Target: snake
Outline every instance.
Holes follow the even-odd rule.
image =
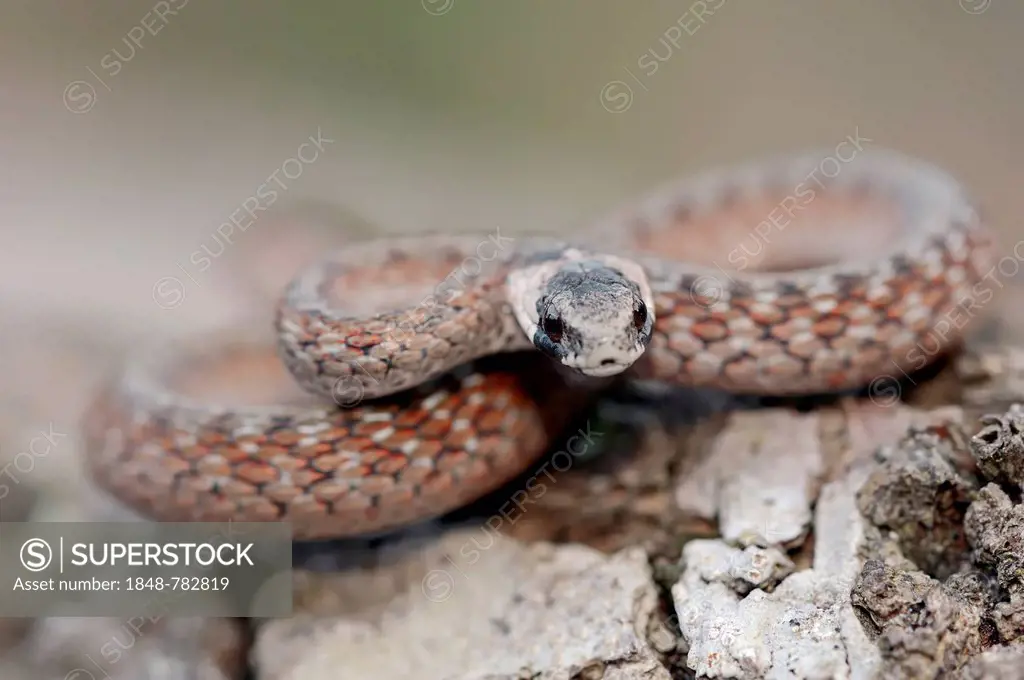
[[[879,385],[924,367],[962,342],[966,329],[999,287],[994,238],[962,183],[931,163],[888,149],[870,149],[840,163],[829,149],[777,155],[676,178],[635,198],[567,237],[451,234],[369,238],[326,253],[295,274],[278,299],[275,321],[265,334],[239,329],[137,348],[98,390],[85,415],[86,469],[97,486],[145,517],[163,521],[288,521],[296,540],[334,539],[384,533],[450,512],[494,491],[524,472],[611,381],[634,380],[755,395],[811,395]]]

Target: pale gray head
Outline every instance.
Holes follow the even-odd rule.
[[[572,369],[589,376],[606,377],[621,373],[641,357],[650,341],[654,322],[653,300],[645,274],[640,266],[625,259],[567,248],[557,253],[544,254],[509,277],[510,299],[519,324],[537,349]]]

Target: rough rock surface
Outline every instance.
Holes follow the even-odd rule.
[[[983,618],[988,596],[984,575],[968,573],[955,575],[944,584],[920,572],[909,572],[888,567],[879,561],[872,560],[867,563],[854,586],[852,601],[879,631],[878,645],[883,658],[881,678],[934,678],[960,667],[970,657],[977,654],[992,641],[986,635]]]
[[[979,655],[970,661],[962,670],[959,680],[1020,680],[1024,673],[1024,644],[994,648]]]
[[[711,443],[710,452],[698,466],[683,477],[676,491],[676,502],[682,509],[704,517],[718,517],[720,533],[726,541],[749,545],[785,544],[801,539],[811,524],[811,508],[824,472],[824,453],[817,440],[818,414],[799,414],[783,409],[769,410],[736,414],[729,426]]]
[[[955,467],[956,461],[964,458],[966,435],[954,424],[937,430],[919,430],[908,433],[898,445],[883,447],[878,456],[883,462],[874,469],[856,496],[860,511],[871,523],[897,540],[904,555],[926,571],[941,578],[960,570],[958,560],[965,554],[966,546],[963,529],[964,515],[978,487],[973,478]]]
[[[946,678],[962,672],[965,677],[981,677],[989,671],[996,677],[1023,677],[1024,668],[1011,669],[1018,652],[1005,645],[1021,639],[1024,629],[1024,507],[1020,503],[1021,437],[1019,407],[1011,407],[1007,413],[983,417],[981,431],[971,439],[955,424],[909,432],[896,446],[882,450],[883,461],[857,495],[862,513],[871,523],[864,551],[867,558],[850,595],[866,630],[875,637],[882,656],[881,678]],[[1008,491],[985,476],[1011,487]]]
[[[1019,491],[1024,489],[1024,407],[1015,402],[1004,414],[991,414],[980,419],[984,427],[975,437],[973,451],[980,472],[991,481],[1011,487]]]
[[[762,451],[775,452],[789,446],[794,459],[817,461],[815,469],[823,469],[829,460],[837,471],[836,479],[825,484],[819,495],[812,496],[805,490],[813,475],[797,476],[792,486],[805,501],[809,518],[813,501],[818,501],[813,516],[815,530],[814,555],[808,568],[794,571],[794,565],[780,550],[780,543],[799,535],[792,520],[779,519],[789,531],[761,534],[773,546],[766,549],[741,548],[745,534],[738,531],[731,540],[690,541],[682,552],[683,574],[672,589],[680,630],[688,647],[687,666],[703,678],[872,678],[879,671],[880,653],[858,621],[850,600],[850,589],[862,563],[860,557],[865,523],[857,510],[856,493],[871,471],[870,454],[894,433],[914,424],[943,420],[949,414],[917,412],[907,408],[884,409],[856,403],[847,407],[840,428],[825,413],[799,417],[800,436],[793,437],[793,428],[761,428]],[[746,504],[737,521],[755,527],[766,506]],[[743,477],[746,470],[727,458],[708,460],[707,465],[729,467],[736,476]],[[746,436],[749,419],[737,419],[738,440]],[[725,475],[725,469],[706,473],[709,478]],[[798,517],[800,513],[782,512],[780,518]],[[763,469],[762,460],[754,468]]]
[[[578,677],[670,679],[644,635],[657,604],[657,594],[644,551],[632,548],[608,557],[582,546],[525,545],[490,533],[484,527],[451,532],[397,559],[389,569],[399,571],[405,578],[380,580],[380,570],[349,574],[345,584],[334,581],[326,590],[364,590],[357,608],[349,598],[333,599],[338,608],[326,619],[323,608],[287,620],[267,621],[258,632],[254,663],[259,678],[269,680],[316,680],[339,677],[410,678],[457,680],[512,678],[566,679]],[[381,595],[376,607],[365,600],[375,586]],[[316,577],[308,579],[305,587],[316,587]]]

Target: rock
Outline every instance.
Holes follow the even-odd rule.
[[[687,543],[683,553],[683,562],[702,582],[711,583],[717,582],[726,585],[732,591],[744,595],[757,588],[771,590],[784,578],[793,572],[794,564],[783,552],[775,548],[767,549],[749,546],[744,549],[733,548],[721,540],[694,540]]]
[[[1024,599],[1015,594],[1010,596],[1010,601],[997,603],[992,611],[994,622],[999,639],[1006,642],[1014,641],[1024,637]]]
[[[855,584],[851,596],[852,603],[863,614],[868,617],[876,632],[880,632],[893,622],[903,626],[902,619],[907,614],[910,604],[923,602],[926,594],[936,587],[937,581],[920,571],[904,571],[890,567],[879,560],[867,560]]]
[[[882,677],[888,679],[939,678],[951,670],[959,668],[972,656],[981,651],[983,640],[981,632],[981,608],[962,599],[941,584],[937,584],[920,600],[907,600],[907,615],[896,625],[890,625],[882,633],[879,646],[884,659]]]
[[[721,582],[703,583],[683,579],[673,590],[683,634],[690,644],[687,665],[702,677],[782,678],[787,677],[814,678],[850,677],[843,629],[847,619],[844,602],[846,595],[841,585],[806,570],[784,580],[771,595],[757,589],[743,598]],[[858,658],[857,663],[868,662],[869,656]],[[865,647],[862,640],[857,646]]]
[[[984,427],[971,440],[971,449],[980,471],[990,480],[999,484],[1010,485],[1019,490],[1024,488],[1024,406],[1018,403],[1013,403],[1005,414],[989,414],[980,419]]]
[[[699,466],[682,476],[675,495],[677,505],[684,511],[707,517],[718,517],[723,539],[743,545],[767,546],[792,543],[804,536],[811,522],[811,506],[819,488],[825,465],[824,454],[818,442],[819,414],[798,414],[781,408],[761,411],[735,413],[724,431],[711,444],[711,450]]]
[[[805,511],[815,527],[814,553],[810,568],[794,571],[792,562],[777,549],[743,548],[748,533],[734,531],[732,540],[691,541],[684,547],[681,561],[684,571],[671,590],[683,639],[688,648],[686,665],[701,678],[874,678],[882,662],[879,650],[859,622],[850,599],[851,588],[860,569],[866,526],[856,503],[856,493],[872,470],[871,454],[895,432],[906,431],[906,427],[941,422],[949,413],[926,413],[903,407],[891,409],[847,402],[839,419],[825,412],[804,416],[775,416],[774,425],[759,419],[735,418],[733,436],[724,433],[719,451],[727,460],[706,462],[706,466],[721,465],[719,472],[705,477],[724,479],[726,473],[752,487],[761,472],[772,463],[783,466],[781,452],[788,450],[812,469],[800,475],[793,466],[785,468],[795,477],[788,486],[779,474],[768,479],[777,491],[802,499],[807,508],[794,508],[777,515],[787,537],[798,537],[799,518]],[[824,484],[818,496],[813,495],[817,470],[835,469],[837,478]],[[752,451],[768,452],[748,467]],[[762,568],[748,572],[747,565],[753,556]],[[719,494],[718,503],[729,504],[728,494]]]
[[[967,439],[956,423],[946,423],[936,428],[909,431],[897,445],[884,448],[879,455],[885,460],[870,475],[856,496],[862,514],[876,526],[896,537],[903,554],[927,573],[942,578],[956,571],[966,551],[966,541],[963,535],[963,518],[977,488],[974,481],[957,470],[954,463],[967,457],[963,445]]]
[[[960,680],[1020,680],[1024,675],[1024,645],[999,647],[988,650],[971,660],[962,670],[959,676]]]
[[[908,572],[892,568],[876,560],[867,562],[856,582],[851,596],[860,613],[870,619],[872,626],[879,636],[878,644],[884,658],[882,677],[895,679],[914,678],[938,678],[951,669],[958,668],[990,642],[984,635],[982,621],[991,593],[984,576],[976,573],[959,574],[943,584],[919,571]]]
[[[266,621],[258,631],[253,659],[260,680],[315,680],[340,677],[409,678],[448,680],[476,680],[523,677],[553,679],[580,677],[668,679],[669,675],[644,635],[657,607],[657,595],[644,551],[634,548],[606,556],[583,546],[538,544],[529,547],[478,528],[450,532],[395,559],[387,571],[403,576],[404,588],[395,578],[381,578],[380,569],[348,574],[346,589],[356,588],[361,580],[365,591],[355,607],[346,597],[332,597],[337,611],[301,612],[289,620]],[[368,591],[376,585],[380,589],[376,604]]]
[[[1010,500],[1009,496],[997,485],[989,484],[980,491],[977,499],[970,507],[965,517],[964,528],[973,551],[973,560],[981,566],[994,569],[1000,586],[1012,595],[1024,597],[1024,506]]]
[[[827,485],[816,514],[818,521],[844,530],[819,538],[825,545],[813,568],[788,575],[771,594],[757,588],[744,597],[722,580],[706,581],[707,566],[693,560],[694,553],[707,550],[691,542],[683,556],[688,570],[672,590],[683,636],[690,646],[686,664],[702,678],[871,678],[878,663],[878,653],[858,624],[849,603],[849,572],[856,567],[857,525],[853,495],[856,485],[845,479]],[[727,561],[719,567],[726,572],[733,566]],[[728,553],[718,548],[713,551],[725,557]]]
[[[964,431],[953,423],[911,431],[895,446],[882,450],[881,462],[858,494],[860,509],[874,523],[866,528],[871,539],[862,547],[867,559],[850,595],[867,632],[876,638],[882,658],[882,679],[967,677],[1024,677],[1021,667],[1012,668],[1020,650],[1007,645],[1024,635],[1024,508],[1018,498],[1021,448],[1018,437],[1021,409],[1011,406],[1006,413],[983,418],[983,430],[965,445]],[[1012,495],[996,483],[984,479],[986,474],[1011,487]],[[977,467],[966,465],[964,451],[973,455]],[[983,475],[979,487],[974,470]]]
[[[716,458],[703,461],[702,480],[747,480],[732,483],[753,488],[761,473],[772,464],[785,467],[781,453],[788,450],[812,469],[802,473],[793,466],[787,468],[793,480],[773,473],[767,483],[779,493],[802,499],[807,508],[789,507],[774,517],[796,548],[804,540],[795,530],[803,513],[813,520],[814,542],[809,568],[794,570],[794,563],[776,548],[759,553],[744,542],[750,534],[733,530],[731,540],[690,541],[682,550],[682,574],[671,590],[684,643],[688,648],[686,666],[702,678],[835,678],[874,679],[882,668],[882,655],[868,628],[862,626],[850,596],[868,548],[868,525],[859,511],[857,493],[877,465],[873,453],[910,429],[945,425],[962,415],[955,408],[925,412],[902,406],[893,408],[847,401],[837,414],[824,410],[802,416],[772,412],[774,420],[735,417],[716,445]],[[706,502],[698,490],[725,486],[714,482],[691,484],[692,495],[686,497],[694,508]],[[815,496],[817,473],[831,470],[831,477]],[[719,508],[730,504],[729,494],[719,492],[711,496]],[[748,559],[756,555],[763,568],[747,573]],[[754,511],[741,513],[748,525],[756,522]],[[763,461],[751,453],[768,452]],[[753,507],[757,504],[735,504],[731,507]],[[761,506],[767,514],[773,507]]]
[[[802,415],[786,409],[742,412],[693,426],[675,406],[662,408],[659,428],[647,427],[639,451],[619,442],[599,460],[574,459],[519,520],[467,530],[434,524],[426,537],[406,538],[400,550],[367,545],[365,568],[348,569],[338,547],[309,562],[329,572],[299,571],[295,577],[299,614],[288,620],[259,622],[251,659],[257,678],[410,677],[455,680],[514,678],[689,678],[684,665],[706,677],[793,678],[949,677],[958,667],[965,677],[1019,677],[1020,652],[1006,643],[1022,637],[1024,600],[1020,593],[1020,504],[1019,410],[995,418],[967,447],[954,424],[963,418],[847,402]],[[74,677],[69,670],[111,677],[244,677],[249,632],[235,621],[185,619],[147,623],[139,632],[117,619],[43,619],[13,631],[0,677]],[[100,365],[92,348],[54,364],[66,333],[54,332],[46,343],[22,342],[18,382],[11,394],[35,382],[63,385],[63,392],[37,386],[25,403],[32,418],[10,410],[4,440],[19,446],[37,422],[69,423]],[[68,467],[81,453],[71,445],[39,462],[26,484],[26,516],[39,520],[75,517],[131,518],[88,493]],[[280,279],[283,261],[297,262],[320,247],[275,251],[285,231],[262,243],[253,238],[250,278],[234,292],[253,301],[272,297],[277,285],[259,272],[267,264]],[[981,395],[1024,401],[1024,350],[1018,361],[982,363],[997,374],[968,379],[963,388],[972,409],[986,405]],[[971,454],[990,485],[981,490],[964,458]],[[723,538],[688,540],[707,534],[720,519]],[[660,583],[675,585],[661,602],[650,563]],[[902,440],[873,461],[877,447]],[[99,342],[104,362],[117,353]],[[686,515],[703,517],[704,524],[684,522]]]

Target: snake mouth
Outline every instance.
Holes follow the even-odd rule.
[[[592,377],[610,377],[621,373],[630,367],[633,364],[618,362],[607,362],[594,366],[570,366],[579,373]]]

